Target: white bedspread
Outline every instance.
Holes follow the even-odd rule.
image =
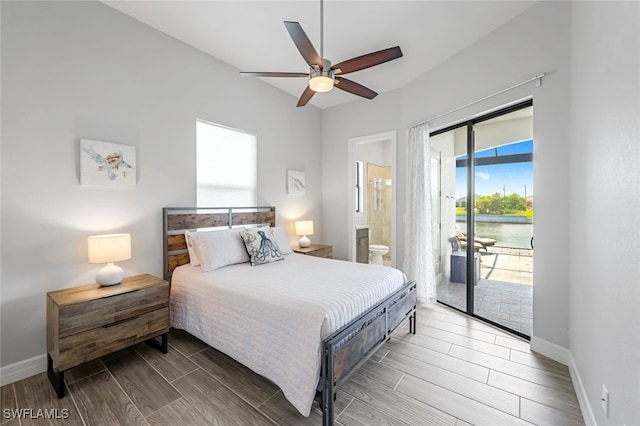
[[[171,286],[171,321],[174,328],[183,329],[237,360],[259,374],[269,379],[281,388],[286,398],[305,416],[309,415],[319,378],[321,362],[321,341],[405,284],[405,278],[402,272],[393,268],[334,260],[296,254],[290,254],[282,261],[253,267],[248,263],[233,265],[204,274],[199,267],[184,265],[174,270]]]

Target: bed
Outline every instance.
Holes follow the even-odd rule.
[[[191,266],[184,234],[188,230],[261,226],[275,228],[275,207],[258,207],[238,209],[163,208],[165,279],[171,280],[171,326],[187,331],[277,384],[285,396],[302,415],[309,416],[314,397],[318,398],[323,414],[323,425],[333,425],[333,404],[336,390],[404,321],[409,321],[410,333],[415,333],[416,288],[401,272],[392,268],[319,258],[292,253],[285,255],[283,260],[254,267],[246,262],[232,264],[203,273],[204,266]]]

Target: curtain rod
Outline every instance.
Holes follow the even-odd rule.
[[[542,86],[542,78],[548,74],[546,73],[542,73],[537,75],[526,80],[496,92],[461,106],[449,111],[432,117],[428,119],[414,124],[409,127],[411,128],[416,127],[427,123],[436,119],[440,118],[458,111],[475,104],[479,103],[483,101],[501,94],[505,92],[509,91],[533,81],[537,81],[536,87]]]

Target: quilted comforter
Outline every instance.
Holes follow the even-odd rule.
[[[398,289],[405,283],[405,276],[401,271],[388,267],[362,264],[295,254],[289,254],[281,261],[253,267],[248,263],[236,264],[205,273],[198,267],[183,265],[174,270],[171,285],[171,326],[186,331],[235,359],[279,386],[285,396],[302,415],[309,416],[320,374],[322,341]]]

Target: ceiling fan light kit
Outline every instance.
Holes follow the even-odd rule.
[[[309,87],[315,92],[327,92],[333,89],[334,83],[333,75],[329,76],[318,75],[316,76],[312,76],[309,81]]]
[[[377,96],[376,92],[360,84],[340,76],[342,75],[361,70],[399,58],[403,56],[401,49],[397,46],[356,57],[332,66],[330,61],[322,57],[323,36],[323,4],[321,0],[321,55],[319,55],[299,23],[290,21],[284,21],[285,26],[298,50],[310,68],[309,74],[293,72],[241,72],[241,76],[266,77],[309,77],[309,82],[298,102],[297,107],[305,106],[316,92],[327,92],[332,90],[334,86],[342,90],[368,99],[372,99]]]
[[[309,87],[315,92],[327,92],[333,89],[334,83],[334,72],[331,68],[331,62],[325,59],[322,60],[323,66],[322,68],[313,66],[310,70],[309,77]]]

